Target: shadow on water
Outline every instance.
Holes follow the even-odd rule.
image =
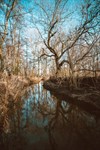
[[[3,146],[5,150],[59,150],[66,150],[64,149],[71,150],[99,150],[100,148],[100,120],[82,110],[78,107],[76,106],[60,100],[54,96],[50,94],[50,92],[46,90],[43,89],[42,83],[41,83],[29,88],[28,87],[26,94],[22,98],[17,100],[16,104],[11,107],[12,109],[9,110],[9,121],[10,119],[9,126],[9,132],[3,134]]]

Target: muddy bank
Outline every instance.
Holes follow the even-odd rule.
[[[44,82],[43,87],[48,90],[60,100],[62,101],[62,100],[73,104],[78,106],[84,110],[88,112],[97,116],[98,117],[100,117],[100,78],[96,79],[95,78],[91,78],[87,77],[89,78],[78,79],[80,80],[79,87],[70,87],[69,84],[69,79],[67,78],[63,79],[59,78],[58,79],[54,78],[48,80]]]

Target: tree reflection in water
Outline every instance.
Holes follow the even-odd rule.
[[[38,85],[33,86],[35,87],[29,87],[27,90],[26,95],[24,95],[21,99],[17,99],[15,104],[9,107],[9,116],[10,128],[10,132],[4,134],[3,145],[4,143],[4,149],[11,150],[23,150],[21,149],[28,150],[53,150],[51,149],[58,150],[66,150],[64,149],[71,150],[99,150],[100,148],[100,120],[82,110],[76,106],[60,100],[55,97],[56,96],[51,95],[49,91],[44,90],[41,83]]]
[[[49,130],[48,130],[51,146],[52,144],[52,149],[58,149],[77,150],[96,150],[100,148],[100,121],[96,122],[95,117],[91,116],[85,112],[84,112],[77,107],[77,106],[67,104],[67,105],[62,102],[59,102],[58,98],[57,101],[56,110],[55,114],[49,122],[48,126]]]

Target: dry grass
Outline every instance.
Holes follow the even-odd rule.
[[[9,130],[9,118],[8,114],[9,110],[10,109],[11,112],[11,108],[8,107],[11,103],[15,105],[16,104],[18,100],[20,100],[22,96],[26,93],[27,90],[26,89],[29,85],[34,84],[35,84],[41,81],[42,78],[32,77],[27,77],[27,78],[20,76],[16,76],[14,75],[8,76],[5,72],[0,74],[0,115],[1,113],[0,120],[1,128],[2,128],[4,132],[8,132]]]
[[[1,73],[0,80],[0,115],[1,113],[0,118],[0,128],[1,128],[0,130],[3,132],[9,132],[9,118],[8,114],[9,108],[9,103],[13,103],[14,104],[16,103],[18,99],[24,95],[26,87],[29,85],[29,81],[27,79],[17,76],[13,76],[15,75],[10,76],[10,77],[6,75],[3,73],[2,75]]]

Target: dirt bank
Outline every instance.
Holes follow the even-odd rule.
[[[82,78],[78,79],[80,80],[79,87],[70,87],[69,84],[69,79],[67,78],[63,79],[59,78],[58,79],[54,78],[52,78],[44,82],[43,87],[48,90],[60,100],[66,101],[73,104],[78,106],[82,108],[82,109],[99,117],[100,117],[100,78],[97,79],[88,77],[88,78]]]

